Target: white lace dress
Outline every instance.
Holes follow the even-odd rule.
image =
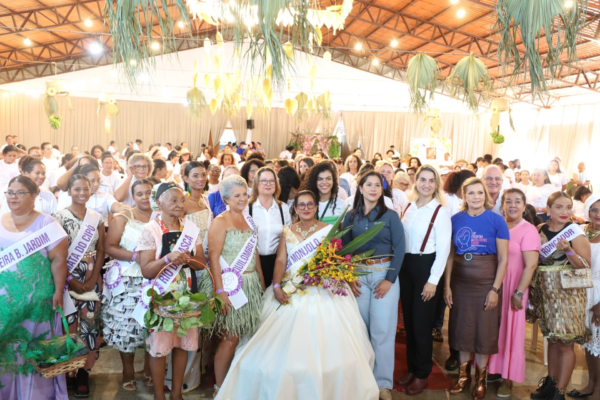
[[[587,298],[588,300],[586,309],[587,309],[586,323],[587,327],[592,331],[592,336],[589,342],[581,347],[587,349],[590,353],[596,357],[600,357],[600,328],[591,323],[593,314],[590,307],[592,307],[600,302],[600,243],[591,243],[591,264],[593,287],[587,289]]]

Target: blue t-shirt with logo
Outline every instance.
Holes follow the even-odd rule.
[[[469,216],[467,212],[460,212],[456,214],[451,218],[452,224],[452,238],[455,248],[455,253],[460,255],[465,253],[480,254],[497,254],[496,243],[496,238],[509,240],[510,236],[508,227],[503,217],[487,209],[485,212],[476,217]]]

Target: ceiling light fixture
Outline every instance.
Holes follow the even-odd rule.
[[[101,44],[97,42],[93,42],[89,47],[89,51],[93,54],[98,54],[102,53],[103,49]]]
[[[32,43],[30,39],[28,38],[27,37],[24,41],[24,43],[26,46],[30,46]]]
[[[373,65],[377,65],[379,64],[379,60],[377,59],[373,59],[372,62]]]
[[[459,11],[458,9],[457,16],[459,18],[463,18],[465,16],[466,12],[464,9],[460,9]]]
[[[179,28],[183,28],[185,27],[185,23],[183,21],[179,21],[178,24]]]
[[[457,4],[459,1],[460,0],[450,0],[451,4]]]
[[[358,43],[356,43],[355,48],[356,50],[360,50],[362,49],[362,45],[359,41]]]
[[[85,20],[84,23],[86,27],[91,27],[93,23],[92,22],[89,18]]]
[[[159,42],[155,41],[154,41],[151,46],[153,50],[157,50],[161,47],[160,46]]]
[[[130,60],[130,65],[136,65],[137,63],[135,59],[131,59],[133,60]]]
[[[573,5],[573,1],[571,0],[567,0],[565,3],[565,8],[571,8]]]
[[[392,39],[391,45],[392,47],[396,47],[398,44],[398,40],[394,39],[393,41]]]

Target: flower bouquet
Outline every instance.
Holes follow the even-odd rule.
[[[352,229],[352,226],[339,229],[347,211],[347,207],[317,248],[316,254],[308,262],[298,269],[296,276],[283,280],[281,286],[288,297],[297,292],[303,296],[307,290],[307,286],[320,286],[329,290],[335,295],[348,296],[348,284],[356,281],[361,277],[375,271],[381,271],[385,269],[367,265],[364,261],[373,258],[374,249],[353,256],[350,254],[376,236],[383,227],[384,223],[377,223],[371,228],[350,242],[346,246],[342,246],[342,236]],[[383,256],[378,254],[377,259]]]

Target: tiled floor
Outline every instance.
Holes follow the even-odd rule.
[[[148,400],[153,398],[153,390],[144,385],[142,373],[138,373],[137,380],[138,389],[135,393],[126,391],[121,388],[121,364],[119,356],[116,350],[109,348],[103,348],[99,359],[90,378],[91,384],[91,394],[90,398],[95,399],[119,400],[140,399]],[[537,388],[538,379],[546,374],[546,368],[543,363],[543,345],[540,332],[536,350],[531,350],[531,326],[528,325],[526,344],[527,368],[526,382],[522,384],[514,384],[512,399],[529,399],[529,394]],[[576,344],[577,365],[570,384],[569,391],[572,387],[581,388],[587,383],[587,371],[583,352]],[[415,400],[440,400],[444,399],[463,400],[471,399],[470,392],[455,396],[451,396],[447,391],[427,391],[413,398]],[[186,400],[212,400],[212,390],[207,388],[206,381],[203,386],[184,395]],[[443,344],[434,343],[434,358],[443,366],[448,355],[447,342]],[[498,383],[489,383],[486,399],[498,399],[495,394]],[[141,352],[136,357],[136,371],[143,371],[143,356]],[[407,395],[393,390],[393,400],[410,399]],[[457,374],[451,373],[451,378],[455,378]]]

